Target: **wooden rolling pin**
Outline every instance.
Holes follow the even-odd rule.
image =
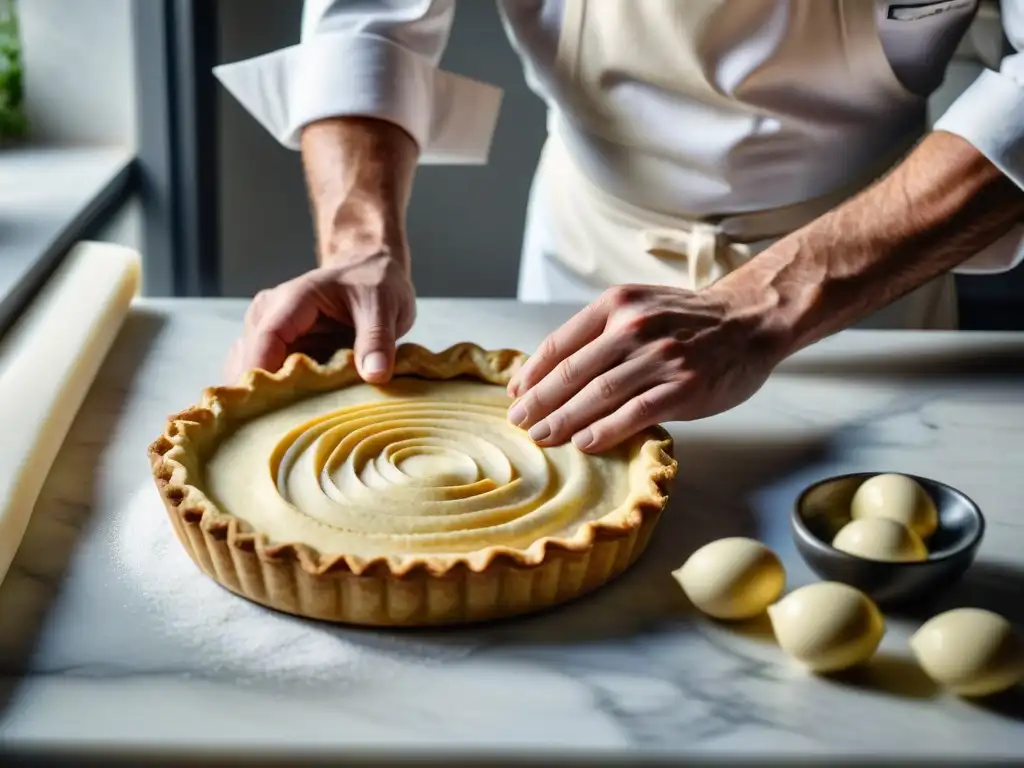
[[[133,250],[112,244],[82,243],[74,248],[8,333],[0,341],[0,544],[0,582],[4,579],[25,532],[36,500],[64,439],[123,321],[139,285],[141,268],[139,255]]]

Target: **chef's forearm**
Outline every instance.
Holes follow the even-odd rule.
[[[775,244],[713,287],[748,307],[779,357],[786,356],[856,322],[935,277],[958,266],[1024,219],[1024,193],[968,142],[952,134],[936,131],[925,138],[903,163],[866,191]]]
[[[317,239],[318,258],[322,263],[389,249],[405,258],[404,240],[405,216],[418,157],[418,146],[404,130],[389,122],[375,119],[343,117],[321,120],[306,126],[301,137],[301,150]]]

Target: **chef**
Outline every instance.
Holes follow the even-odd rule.
[[[525,302],[579,302],[586,307],[550,335],[512,380],[509,418],[543,446],[572,440],[582,451],[603,451],[651,423],[702,418],[729,409],[752,396],[782,359],[847,326],[951,330],[957,326],[952,272],[998,272],[1012,269],[1024,254],[1024,52],[996,58],[928,131],[925,100],[940,85],[955,49],[970,50],[969,26],[981,13],[995,20],[1017,51],[1024,47],[1024,0],[1003,0],[1000,7],[975,0],[500,0],[503,21],[532,87],[548,105],[548,133],[530,198],[517,294]],[[286,356],[344,325],[354,327],[357,363],[365,380],[378,383],[390,377],[395,341],[410,329],[416,315],[404,218],[417,163],[485,163],[501,100],[498,89],[438,68],[456,10],[456,0],[306,0],[299,45],[217,69],[218,78],[284,146],[301,150],[314,216],[320,267],[255,296],[227,368],[231,378],[252,367],[279,368]]]

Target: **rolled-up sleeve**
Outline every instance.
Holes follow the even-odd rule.
[[[227,90],[284,146],[297,150],[302,127],[314,121],[330,117],[352,116],[371,117],[393,122],[410,134],[420,148],[420,162],[439,164],[479,164],[486,163],[503,93],[494,86],[441,70],[438,65],[448,40],[455,11],[455,0],[306,0],[303,11],[301,41],[295,46],[215,68],[214,73]]]
[[[1003,58],[998,71],[986,68],[935,123],[934,128],[958,135],[970,142],[996,166],[1024,190],[1024,0],[1002,0],[1000,7],[1004,32],[1016,52]],[[971,274],[998,273],[1014,268],[1024,260],[1024,226],[1017,226],[1008,234],[957,269],[961,273]]]

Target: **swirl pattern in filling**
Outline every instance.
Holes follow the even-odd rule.
[[[542,449],[506,420],[509,399],[502,387],[471,381],[435,381],[401,378],[382,388],[361,384],[309,398],[244,423],[224,439],[204,467],[210,495],[219,506],[268,535],[272,542],[304,543],[322,552],[368,557],[423,553],[466,553],[497,545],[523,549],[548,536],[572,536],[584,522],[600,519],[622,507],[630,491],[629,462],[624,449],[592,457],[570,445]]]

